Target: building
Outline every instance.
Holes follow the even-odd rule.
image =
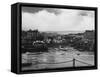
[[[86,30],[88,31],[84,32],[84,37],[85,39],[94,40],[95,35],[95,31],[93,30]]]

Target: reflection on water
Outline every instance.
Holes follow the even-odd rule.
[[[55,68],[68,67],[72,67],[73,65],[73,60],[72,62],[73,58],[75,58],[79,60],[84,61],[93,65],[94,65],[94,55],[89,55],[89,54],[85,52],[85,53],[77,51],[77,50],[70,47],[66,48],[66,50],[54,48],[55,49],[49,49],[48,52],[30,53],[28,52],[24,54],[22,54],[22,64],[28,64],[26,63],[32,64],[21,68],[23,69],[21,70],[26,70],[30,69],[28,70],[34,69],[32,70],[40,69]],[[81,64],[83,63],[76,62],[76,66],[88,66],[85,64]],[[70,62],[67,62],[68,61]]]

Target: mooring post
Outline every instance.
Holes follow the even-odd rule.
[[[75,67],[75,58],[73,58],[73,67]]]

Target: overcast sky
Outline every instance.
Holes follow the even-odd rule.
[[[32,29],[32,30],[37,29],[40,31],[78,31],[89,30],[93,30],[94,28],[94,11],[81,10],[65,9],[50,8],[46,8],[30,7],[22,7],[22,28],[23,30],[27,30]]]

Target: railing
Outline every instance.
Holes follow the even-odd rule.
[[[79,60],[75,59],[75,61],[77,61],[81,63],[86,64],[89,66],[93,66],[93,64],[90,64]]]
[[[40,62],[40,64],[59,64],[63,63],[72,62],[74,60],[68,60],[70,61],[58,62],[52,62],[54,63],[50,62]]]
[[[59,64],[72,62],[72,67],[76,67],[76,62],[81,62],[79,63],[85,64],[89,66],[93,66],[93,64],[91,64],[78,60],[74,58],[72,60],[60,62],[39,62],[39,61],[35,59],[31,60],[31,63],[34,64]],[[26,60],[25,58],[24,60]],[[28,62],[30,62],[29,60]]]

